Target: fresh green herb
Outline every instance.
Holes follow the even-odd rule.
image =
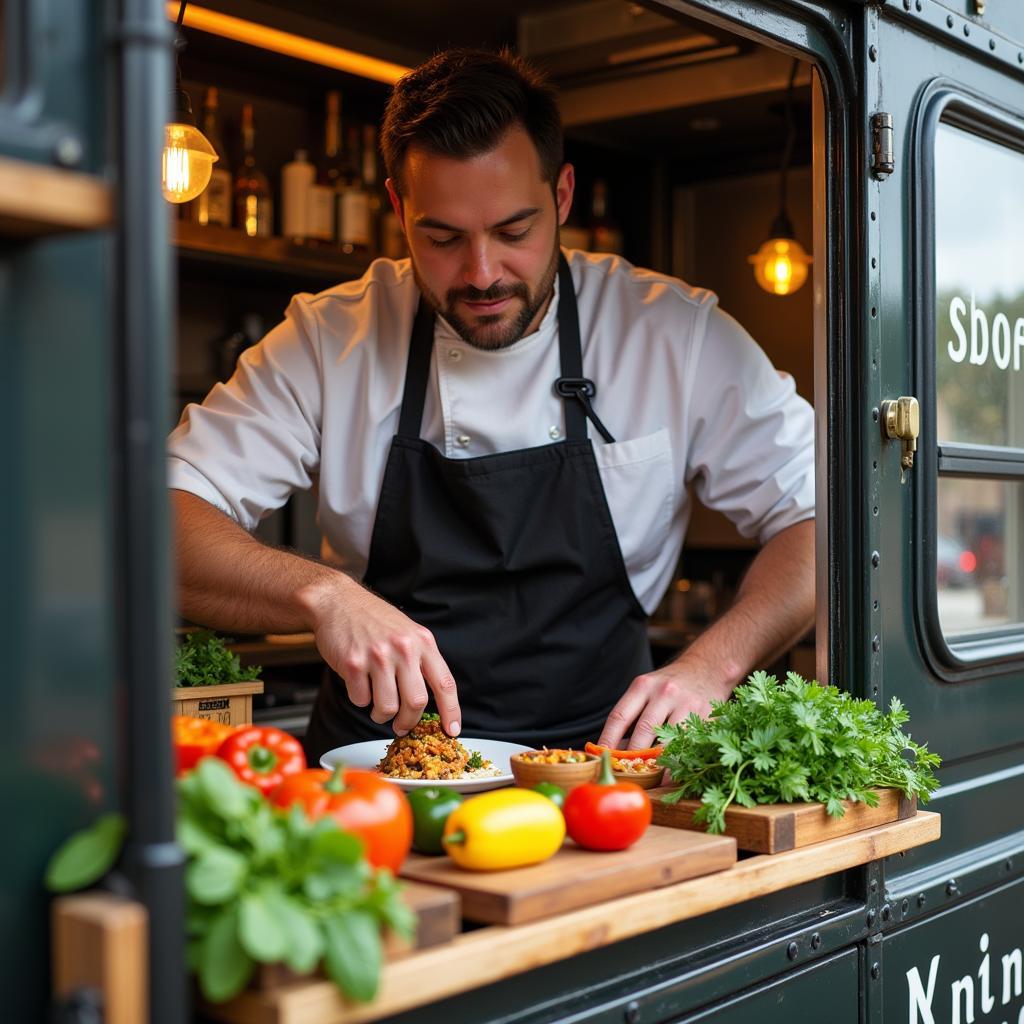
[[[64,893],[86,888],[99,880],[112,868],[121,851],[127,827],[124,815],[113,812],[102,815],[92,825],[71,835],[52,855],[46,869],[45,884],[51,892]]]
[[[423,724],[431,722],[440,722],[440,715],[435,712],[423,712],[418,724]]]
[[[175,673],[178,686],[208,686],[254,680],[259,676],[260,666],[242,667],[238,657],[227,648],[225,641],[209,631],[198,631],[187,635],[177,648],[175,654]]]
[[[900,701],[893,697],[886,715],[870,700],[859,700],[833,686],[822,686],[789,672],[784,682],[758,671],[725,702],[714,701],[709,719],[692,714],[682,723],[656,728],[657,737],[666,747],[657,762],[665,767],[680,788],[662,798],[669,803],[700,796],[701,806],[693,816],[714,834],[725,831],[725,811],[734,801],[744,807],[795,800],[824,802],[830,816],[841,817],[845,811],[842,800],[858,801],[877,806],[876,787],[893,787],[925,804],[939,784],[933,772],[942,760],[900,730],[909,717]]]
[[[472,751],[466,766],[470,769],[482,769],[484,766],[484,760],[481,753],[478,751]]]
[[[218,1003],[234,997],[247,983],[257,963],[283,963],[298,973],[309,973],[322,961],[327,974],[352,1000],[369,1001],[376,995],[382,958],[381,927],[385,926],[406,937],[412,934],[415,916],[399,897],[400,886],[386,869],[375,873],[364,858],[361,840],[343,831],[330,817],[311,822],[298,804],[285,813],[272,808],[259,791],[238,781],[228,765],[209,757],[178,782],[178,839],[190,858],[186,870],[188,960],[207,999]]]

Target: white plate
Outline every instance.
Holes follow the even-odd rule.
[[[430,780],[394,778],[389,780],[404,789],[412,789],[426,787],[450,788],[462,793],[478,792],[511,785],[514,781],[510,767],[510,757],[514,754],[525,752],[534,748],[504,741],[459,736],[459,740],[469,752],[478,751],[484,759],[492,761],[494,767],[503,771],[502,775],[483,778],[444,780]],[[341,762],[347,767],[374,771],[386,752],[391,740],[373,740],[343,746],[332,749],[323,754],[320,760],[321,767],[332,770]]]

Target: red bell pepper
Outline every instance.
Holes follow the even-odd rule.
[[[322,769],[308,769],[286,779],[270,793],[270,801],[277,806],[286,808],[297,802],[303,806],[312,821],[329,815],[342,829],[360,837],[364,841],[366,859],[376,867],[386,867],[396,874],[409,851],[413,835],[413,816],[408,802],[399,788],[376,773],[354,769],[344,769],[339,766],[333,773]]]
[[[563,810],[568,834],[578,845],[587,849],[608,851],[625,849],[634,843],[644,834],[651,822],[652,808],[646,792],[633,782],[617,782],[612,772],[610,752],[606,751],[602,754],[601,774],[597,782],[577,786],[568,793]]]
[[[172,716],[172,739],[176,763],[176,775],[180,776],[191,770],[202,757],[215,754],[225,738],[235,731],[235,727],[218,721],[188,716]]]
[[[240,780],[257,788],[266,795],[288,777],[303,771],[306,767],[304,751],[298,740],[281,730],[274,727],[247,726],[240,728],[225,739],[217,751],[217,756],[228,763]]]
[[[600,756],[607,749],[611,756],[620,760],[655,759],[660,756],[664,748],[660,745],[648,748],[629,750],[620,750],[607,748],[588,741],[585,745],[585,752]]]

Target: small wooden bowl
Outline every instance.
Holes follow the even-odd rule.
[[[583,762],[567,763],[540,763],[523,760],[523,755],[517,754],[510,757],[511,769],[516,785],[521,788],[531,788],[541,782],[554,783],[567,791],[578,785],[596,780],[600,770],[600,757],[580,751],[586,758]]]
[[[661,786],[665,769],[659,768],[652,770],[647,770],[640,772],[622,772],[612,771],[617,782],[632,782],[644,789],[653,789]]]

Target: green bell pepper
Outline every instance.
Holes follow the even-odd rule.
[[[462,795],[451,789],[436,787],[426,787],[408,791],[406,795],[412,809],[414,827],[412,849],[424,854],[439,855],[446,852],[441,840],[444,827],[448,817],[463,801]]]
[[[552,801],[559,809],[563,808],[566,796],[566,791],[561,787],[555,784],[548,782],[541,782],[532,787],[533,790],[543,795]]]

